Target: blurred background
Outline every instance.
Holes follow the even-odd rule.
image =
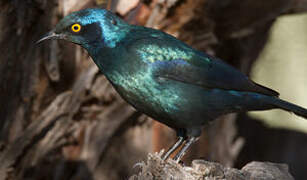
[[[60,19],[71,12],[90,7],[107,8],[130,23],[160,29],[175,36],[193,47],[220,58],[239,69],[257,82],[280,92],[282,98],[307,108],[307,13],[307,0],[225,0],[221,1],[209,0],[60,0],[1,0],[0,6],[0,179],[14,179],[75,180],[126,179],[133,174],[138,172],[138,168],[133,168],[134,164],[146,160],[147,153],[158,152],[163,148],[167,149],[175,140],[175,132],[136,111],[121,99],[97,68],[83,49],[67,42],[49,41],[37,46],[34,41],[53,28]],[[307,121],[292,114],[278,110],[273,111],[232,114],[221,117],[209,127],[205,129],[200,139],[183,160],[186,165],[193,159],[201,158],[221,163],[226,166],[240,168],[250,161],[267,161],[288,164],[292,175],[297,179],[307,179]]]

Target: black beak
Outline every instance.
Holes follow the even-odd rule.
[[[46,34],[40,39],[35,43],[38,44],[42,42],[43,41],[50,39],[65,39],[65,36],[61,34],[57,34],[53,31],[55,30],[53,30],[51,31]]]

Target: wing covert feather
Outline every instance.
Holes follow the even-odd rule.
[[[150,66],[154,70],[155,76],[166,78],[186,83],[200,86],[211,89],[216,88],[228,90],[235,90],[240,91],[255,92],[271,96],[279,96],[278,92],[253,82],[245,75],[231,66],[218,59],[201,52],[193,49],[170,35],[164,34],[162,39],[161,36],[156,36],[139,39],[133,42],[128,49],[137,52],[139,58]]]

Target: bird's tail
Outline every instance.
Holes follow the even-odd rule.
[[[295,114],[304,118],[307,119],[307,109],[304,108],[294,104],[278,98],[276,97],[271,97],[267,99],[268,101],[267,103],[271,104],[278,108],[283,109],[287,111],[295,113]]]

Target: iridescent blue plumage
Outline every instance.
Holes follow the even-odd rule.
[[[109,11],[100,9],[87,9],[67,15],[45,39],[57,38],[67,40],[79,44],[87,50],[99,68],[123,98],[138,110],[175,129],[181,137],[173,148],[165,154],[164,159],[187,138],[186,144],[174,159],[179,160],[189,146],[200,135],[202,126],[221,115],[225,113],[253,110],[263,110],[275,108],[281,108],[307,118],[307,110],[298,106],[279,99],[277,92],[257,84],[248,79],[245,75],[218,59],[194,49],[170,35],[160,31],[139,26],[129,25]],[[74,23],[81,24],[81,32],[72,32],[71,28]]]

